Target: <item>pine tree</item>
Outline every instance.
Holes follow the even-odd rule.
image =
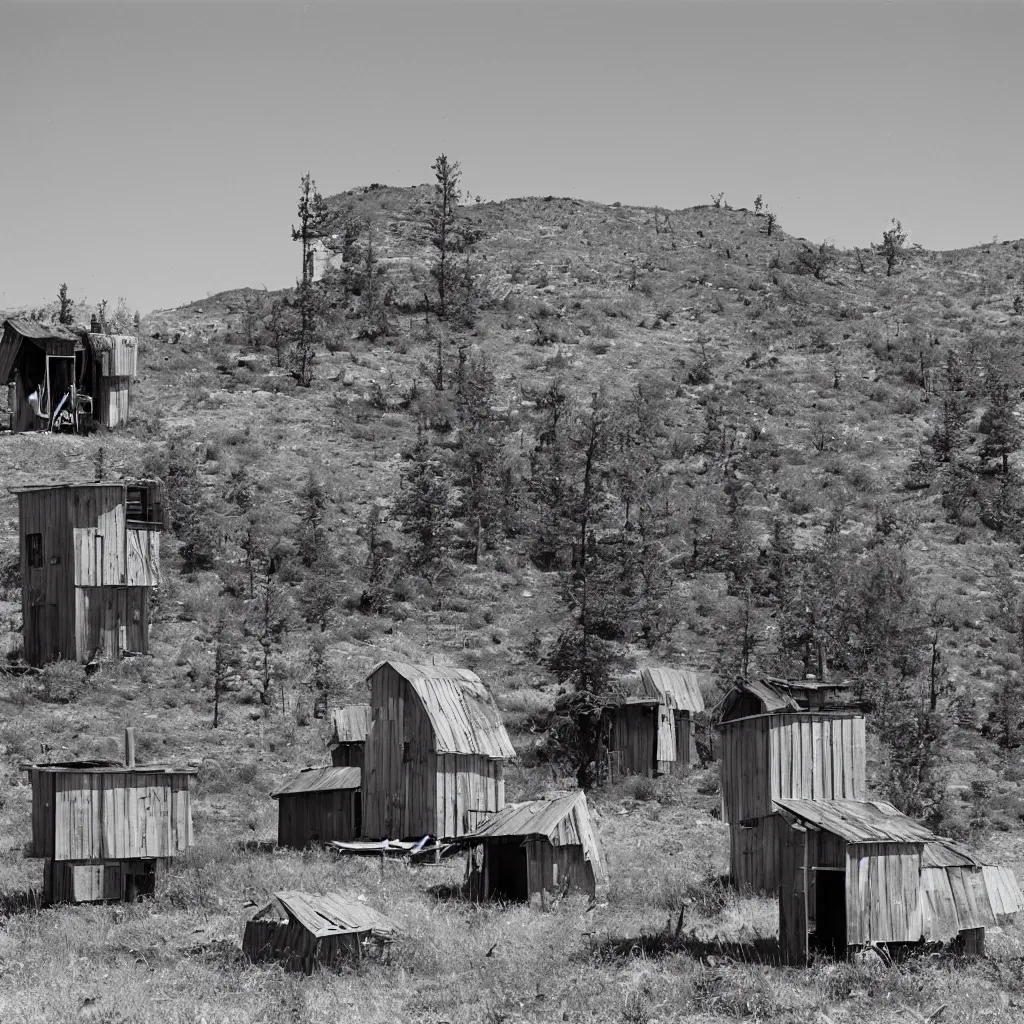
[[[71,325],[74,319],[73,314],[74,301],[69,298],[67,284],[63,282],[59,288],[58,293],[59,309],[57,318],[57,322],[62,325]]]
[[[435,311],[439,318],[446,319],[449,315],[458,273],[457,256],[463,249],[463,240],[459,227],[457,216],[459,197],[458,188],[461,177],[460,163],[449,161],[446,155],[442,153],[437,158],[431,168],[435,173],[434,196],[430,212],[431,242],[437,254],[430,271],[436,286],[437,300]]]
[[[452,537],[451,493],[442,460],[432,446],[426,433],[421,426],[415,446],[406,455],[406,464],[402,473],[402,490],[395,504],[395,514],[402,524],[402,531],[412,540],[407,556],[412,567],[418,570],[439,568],[451,549]]]
[[[982,415],[979,430],[985,438],[980,455],[983,460],[997,458],[1001,460],[1001,470],[1004,477],[1009,474],[1009,456],[1021,448],[1022,436],[1020,425],[1015,415],[1016,403],[1014,391],[1008,383],[997,383],[992,390],[991,403]]]
[[[291,228],[292,240],[301,242],[301,272],[299,280],[304,284],[312,282],[314,275],[314,260],[315,246],[327,233],[328,211],[325,201],[316,188],[316,185],[308,171],[302,177],[300,184],[300,197],[298,205],[299,226]]]
[[[327,234],[328,210],[308,171],[302,178],[300,186],[300,198],[298,206],[299,226],[291,228],[292,240],[301,243],[302,272],[296,288],[293,304],[298,316],[298,324],[294,340],[293,373],[300,386],[310,387],[313,380],[317,346],[319,342],[326,305],[320,289],[314,281],[314,264],[315,244]]]
[[[386,267],[382,265],[377,257],[373,242],[373,232],[371,228],[364,253],[359,279],[360,283],[360,313],[363,323],[360,336],[374,341],[394,334],[398,326],[392,318],[393,300],[393,289],[388,280]]]
[[[240,653],[236,631],[226,605],[222,600],[211,634],[213,660],[210,672],[210,684],[213,690],[214,711],[213,718],[213,729],[219,727],[221,696],[227,690],[228,677],[240,665]]]

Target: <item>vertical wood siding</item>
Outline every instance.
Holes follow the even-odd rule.
[[[465,835],[477,822],[477,812],[495,812],[504,806],[504,762],[481,755],[436,753],[431,723],[411,686],[386,663],[370,679],[371,724],[366,740],[362,781],[363,832],[371,838],[400,838],[431,834],[443,839]]]
[[[638,775],[651,776],[655,774],[659,742],[658,706],[637,704],[623,704],[609,711],[610,722],[607,758],[611,780],[626,775]]]
[[[922,937],[923,916],[921,902],[921,844],[875,843],[871,844],[849,844],[847,848],[846,890],[848,945],[858,945],[873,942],[914,942]]]
[[[810,874],[806,831],[799,826],[780,829],[779,851],[781,884],[779,890],[779,934],[781,958],[783,963],[793,965],[804,965],[807,961],[808,935],[808,910],[805,894],[805,882]]]
[[[332,750],[332,765],[336,767],[347,766],[363,768],[365,760],[365,742],[359,743],[338,743]]]
[[[778,852],[778,842],[780,830],[788,828],[777,813],[741,823],[730,824],[730,874],[735,885],[742,890],[775,894],[780,886],[780,862]]]
[[[778,798],[835,799],[864,799],[866,795],[865,763],[866,757],[865,723],[862,716],[791,713],[775,715],[764,715],[723,723],[721,730],[720,763],[723,820],[733,823],[766,816],[774,812],[774,800]]]
[[[358,838],[360,791],[356,790],[332,790],[279,796],[278,801],[278,846],[302,849],[315,842],[348,841]]]
[[[148,588],[159,584],[159,531],[126,529],[124,484],[100,484],[88,487],[59,487],[19,493],[19,529],[21,541],[25,659],[31,664],[40,665],[56,659],[87,661],[98,653],[117,658],[124,651],[148,653]],[[28,567],[27,535],[42,534],[43,567]]]
[[[63,861],[146,859],[171,857],[189,847],[192,841],[191,814],[187,775],[162,773],[78,772],[49,772],[30,770],[33,793],[33,855]]]

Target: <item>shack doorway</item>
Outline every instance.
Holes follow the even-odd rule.
[[[528,883],[527,852],[520,840],[509,842],[495,842],[489,844],[487,852],[488,863],[487,870],[491,898],[508,901],[525,902],[529,899]]]
[[[826,871],[820,870],[815,873],[816,907],[814,946],[817,951],[838,959],[845,957],[847,948],[847,939],[845,871],[838,870]]]

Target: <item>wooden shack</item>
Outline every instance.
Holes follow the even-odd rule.
[[[846,702],[834,704],[816,703],[814,710],[803,708],[796,697],[764,681],[755,681],[733,690],[720,707],[720,783],[722,798],[722,820],[730,825],[730,876],[738,887],[775,893],[779,885],[777,800],[787,798],[823,800],[844,799],[858,800],[866,797],[866,735],[864,714],[858,706]]]
[[[342,893],[313,894],[296,891],[283,891],[273,894],[270,903],[245,924],[242,943],[243,953],[252,963],[270,960],[282,963],[285,969],[311,974],[316,967],[333,968],[345,962],[385,948],[399,931],[389,919],[357,899]]]
[[[414,665],[385,660],[369,674],[371,721],[367,736],[362,788],[363,832],[371,839],[422,837],[429,834],[440,840],[465,835],[487,816],[504,808],[504,761],[516,755],[495,703],[479,678],[470,671],[453,667]]]
[[[780,799],[778,838],[781,882],[779,890],[780,946],[784,963],[805,964],[815,950],[842,957],[850,949],[867,945],[955,941],[964,953],[981,953],[984,949],[984,929],[1021,909],[1022,898],[1015,876],[1006,868],[986,867],[954,842],[939,837],[882,801]]]
[[[80,484],[55,484],[14,489],[18,497],[24,645],[24,659],[34,666],[61,659],[86,663],[98,658],[118,659],[125,653],[148,653],[150,591],[160,583],[160,534],[163,519],[161,485],[155,480],[121,481]]]
[[[158,873],[170,860],[193,844],[189,782],[196,769],[156,764],[135,765],[132,738],[124,764],[112,761],[78,761],[22,765],[32,788],[32,837],[30,857],[45,858],[43,893],[44,903],[114,901],[128,900],[154,892]]]
[[[480,898],[527,902],[531,896],[544,892],[580,891],[594,895],[598,886],[607,885],[607,873],[591,820],[585,793],[578,792],[564,796],[510,805],[486,820],[460,842],[471,848],[473,889]]]
[[[331,715],[332,733],[328,744],[334,766],[349,766],[362,767],[364,763],[366,738],[371,722],[371,705],[352,705],[344,708],[334,710]]]
[[[96,426],[114,429],[128,422],[130,385],[137,374],[138,339],[129,335],[109,335],[98,331],[72,330],[65,326],[11,317],[4,321],[0,335],[0,382],[8,384],[12,431],[64,431],[82,434],[91,432]]]
[[[605,755],[608,777],[613,780],[623,775],[640,775],[683,774],[689,769],[695,756],[694,716],[705,708],[697,671],[686,668],[647,667],[625,683],[625,695],[605,710],[603,723]]]
[[[348,841],[358,838],[361,833],[361,770],[357,767],[331,767],[306,768],[292,777],[271,796],[278,801],[278,846],[302,849],[309,845],[337,840]]]

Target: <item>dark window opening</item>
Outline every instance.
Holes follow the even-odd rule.
[[[28,563],[29,568],[43,568],[43,554],[42,533],[33,533],[26,535],[26,539]]]
[[[126,518],[130,524],[146,524],[161,525],[161,514],[156,489],[146,486],[128,486],[126,497]]]

